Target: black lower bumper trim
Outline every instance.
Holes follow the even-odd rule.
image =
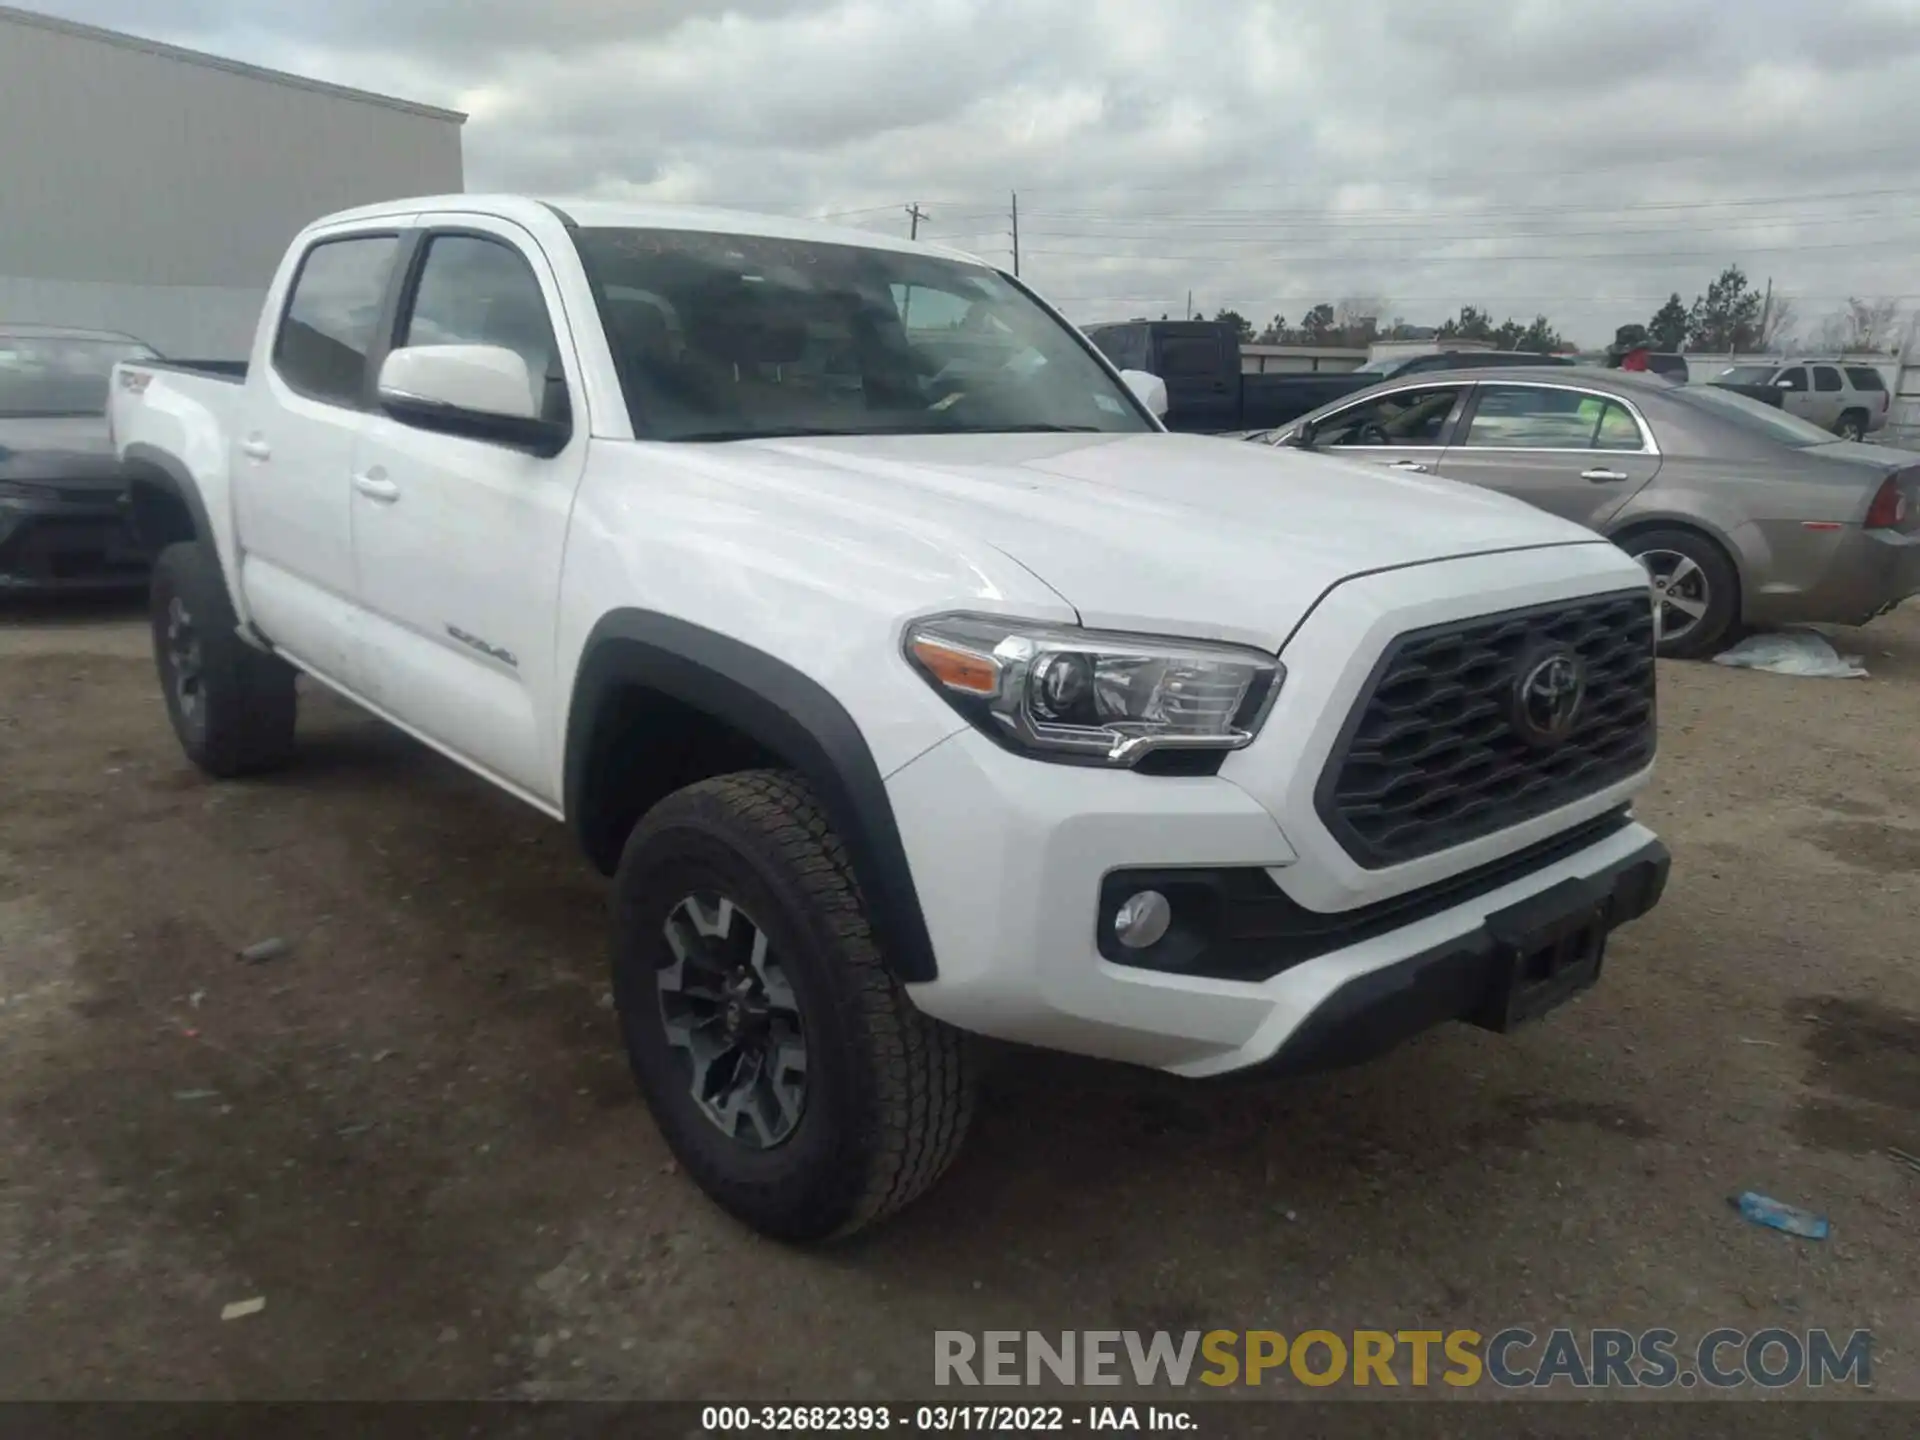
[[[1529,1018],[1591,985],[1598,976],[1606,933],[1650,911],[1661,896],[1671,864],[1667,848],[1656,839],[1605,870],[1549,890],[1489,919],[1467,935],[1352,980],[1333,992],[1293,1033],[1273,1058],[1239,1075],[1301,1073],[1341,1067],[1374,1058],[1415,1035],[1450,1019],[1504,1030],[1513,1019]],[[1592,915],[1591,953],[1580,968],[1536,981],[1546,1003],[1514,1004],[1509,989],[1514,965],[1531,957],[1514,955],[1511,933],[1517,924],[1533,934],[1556,934],[1568,919],[1584,919]]]

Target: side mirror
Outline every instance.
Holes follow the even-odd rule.
[[[569,424],[542,419],[531,372],[523,356],[506,347],[483,345],[421,345],[390,351],[380,369],[377,395],[382,408],[396,420],[420,428],[507,444],[549,457],[563,449],[572,431]]]
[[[1121,377],[1135,397],[1157,418],[1164,418],[1169,408],[1168,392],[1165,383],[1160,377],[1143,371],[1127,369],[1121,371]]]
[[[1777,388],[1789,390],[1798,388],[1791,378],[1782,378],[1774,382]]]
[[[1279,439],[1278,443],[1295,448],[1310,450],[1314,448],[1314,427],[1307,423],[1302,423],[1283,433]]]

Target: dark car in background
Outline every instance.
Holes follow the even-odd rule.
[[[1239,335],[1232,326],[1218,321],[1134,321],[1089,326],[1085,334],[1117,368],[1144,371],[1163,379],[1168,393],[1167,427],[1178,432],[1219,433],[1271,430],[1338,398],[1388,379],[1426,371],[1503,365],[1572,365],[1569,357],[1519,352],[1461,349],[1383,356],[1352,372],[1242,373]]]
[[[132,587],[144,582],[150,559],[133,534],[124,508],[125,481],[107,430],[106,403],[113,364],[123,360],[159,359],[152,347],[127,335],[73,328],[0,324],[0,592],[43,592]]]

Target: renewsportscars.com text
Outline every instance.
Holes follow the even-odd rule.
[[[1519,1326],[1484,1334],[1475,1330],[1235,1331],[935,1331],[934,1380],[940,1386],[1184,1386],[1193,1381],[1212,1387],[1273,1384],[1378,1386],[1615,1389],[1711,1388],[1872,1385],[1872,1336],[1867,1330],[1713,1329],[1686,1346],[1672,1329],[1553,1329],[1541,1334]]]

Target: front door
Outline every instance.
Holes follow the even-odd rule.
[[[1619,399],[1568,384],[1480,383],[1472,405],[1438,467],[1442,476],[1505,493],[1597,530],[1659,471],[1660,457],[1652,437],[1635,413]]]
[[[395,319],[393,349],[437,344],[500,345],[521,354],[547,417],[572,422],[572,436],[562,451],[548,459],[505,443],[419,429],[379,413],[370,416],[352,469],[352,526],[373,703],[426,738],[549,809],[560,804],[561,702],[553,655],[557,597],[568,522],[588,443],[580,377],[570,348],[555,339],[570,333],[550,266],[530,235],[508,222],[452,215],[421,217],[421,239]]]
[[[264,354],[255,354],[240,408],[232,459],[241,584],[256,626],[273,644],[322,677],[353,690],[363,682],[356,643],[355,576],[349,505],[349,476],[366,417],[367,364],[400,242],[396,233],[323,236],[299,259],[280,324]]]
[[[1773,382],[1780,395],[1782,409],[1788,413],[1817,424],[1815,417],[1817,405],[1808,368],[1802,364],[1781,370]]]
[[[1471,388],[1470,383],[1432,383],[1393,390],[1355,403],[1314,423],[1311,440],[1314,450],[1350,459],[1373,463],[1401,472],[1426,474],[1437,471],[1450,427]]]

